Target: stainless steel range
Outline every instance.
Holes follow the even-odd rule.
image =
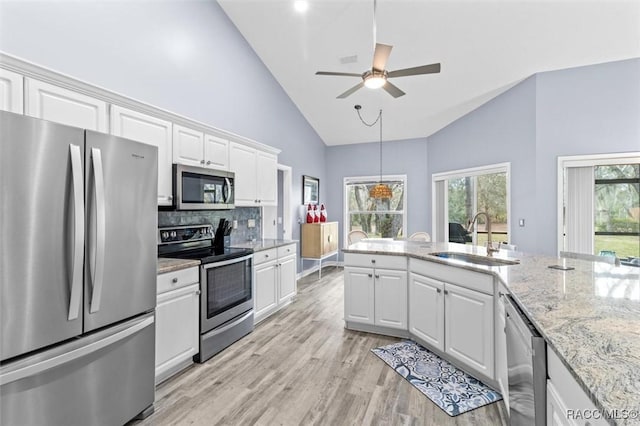
[[[226,247],[224,235],[229,233],[228,226],[222,220],[214,235],[213,226],[209,224],[159,228],[158,256],[162,257],[200,260],[200,344],[199,353],[193,358],[197,362],[202,363],[252,331],[254,322],[253,307],[252,266],[253,251],[249,249],[233,248]]]

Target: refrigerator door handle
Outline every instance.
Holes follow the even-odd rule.
[[[120,341],[121,341],[147,327],[154,323],[154,316],[150,316],[136,324],[109,336],[65,353],[10,371],[0,374],[0,385],[4,386],[9,383],[24,379],[73,361],[100,350]]]
[[[68,320],[70,321],[78,318],[79,313],[83,276],[82,277],[83,266],[83,258],[85,234],[84,233],[85,225],[84,216],[85,218],[83,192],[82,161],[80,147],[77,145],[70,144],[69,148],[71,164],[74,206],[74,223],[73,256],[70,298],[68,316]]]
[[[99,311],[103,284],[104,271],[106,227],[105,212],[105,199],[104,178],[100,148],[91,148],[91,154],[94,177],[94,186],[96,205],[96,227],[95,250],[95,259],[94,268],[92,272],[92,293],[90,309],[90,314]]]

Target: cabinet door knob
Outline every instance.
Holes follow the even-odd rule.
[[[175,284],[178,282],[178,278],[176,277],[175,276],[172,280],[172,283]]]
[[[380,278],[380,275],[376,274],[375,277],[376,278]]]
[[[368,277],[372,277],[373,276],[370,272],[368,275]]]
[[[376,263],[375,259],[373,259],[372,258],[371,263]]]
[[[205,160],[201,160],[200,162],[201,164],[205,164]]]
[[[437,289],[437,293],[441,293],[443,291],[441,289]]]
[[[444,290],[444,294],[447,295],[449,294],[448,290]]]
[[[195,293],[198,297],[201,293],[201,290],[199,289],[198,290],[197,289]]]
[[[206,164],[209,165],[212,163],[211,161],[207,161]]]
[[[504,293],[503,292],[499,292],[498,294],[500,298],[504,296]]]

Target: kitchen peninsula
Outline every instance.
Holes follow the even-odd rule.
[[[492,277],[496,287],[484,291],[485,295],[493,293],[496,307],[501,292],[508,292],[547,342],[549,363],[554,359],[559,361],[600,413],[612,413],[615,418],[608,421],[613,424],[640,424],[637,416],[640,405],[640,300],[640,269],[572,259],[563,259],[502,250],[495,258],[508,260],[519,259],[519,264],[496,266],[488,266],[438,257],[432,253],[457,252],[486,256],[485,248],[452,243],[432,243],[385,240],[363,240],[345,249],[345,301],[349,298],[346,290],[351,256],[378,256],[387,259],[397,258],[398,266],[404,261],[405,274],[410,273],[416,260],[437,267],[454,267],[459,271]],[[565,408],[569,410],[588,407],[579,407],[569,394]],[[559,264],[574,268],[565,272],[547,267]],[[407,336],[412,330],[405,323],[404,330],[395,335]],[[483,371],[491,379],[499,380],[501,374]],[[408,316],[411,324],[411,295],[409,291]],[[344,314],[349,329],[348,313]],[[501,366],[496,359],[496,370]]]

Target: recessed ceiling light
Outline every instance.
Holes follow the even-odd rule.
[[[309,7],[309,4],[307,0],[295,0],[294,2],[294,6],[295,10],[301,13],[303,13],[307,11]]]

